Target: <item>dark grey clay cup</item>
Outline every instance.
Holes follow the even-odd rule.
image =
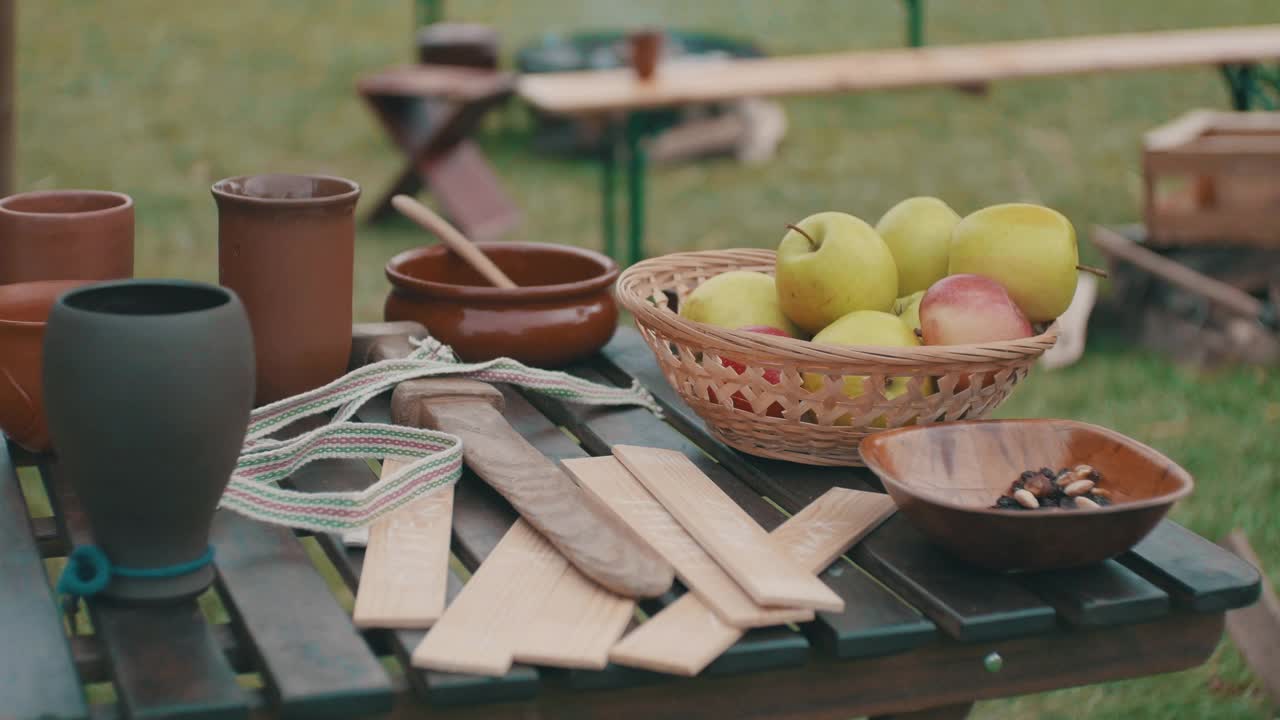
[[[56,457],[55,472],[69,481],[90,524],[95,541],[115,565],[141,569],[171,566],[198,559],[207,550],[211,520],[241,451],[253,402],[255,365],[251,331],[244,308],[235,293],[219,286],[185,281],[140,279],[97,283],[62,294],[49,315],[43,354],[43,379],[49,425]],[[136,602],[157,602],[191,597],[207,589],[215,574],[212,565],[175,578],[114,578],[104,593],[114,599]]]

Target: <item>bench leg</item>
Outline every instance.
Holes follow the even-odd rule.
[[[967,717],[974,703],[961,703],[912,712],[875,716],[870,720],[962,720]]]
[[[628,166],[628,192],[629,214],[628,251],[626,261],[626,266],[644,259],[644,242],[646,203],[646,170],[647,160],[645,151],[640,142],[644,133],[642,122],[636,115],[631,115],[626,122],[625,134]]]
[[[601,198],[603,245],[604,253],[621,265],[623,264],[618,256],[617,239],[616,206],[615,198],[617,182],[617,138],[614,123],[609,122],[605,125],[600,150],[601,180]]]

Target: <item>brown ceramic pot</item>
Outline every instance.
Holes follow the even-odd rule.
[[[423,324],[434,338],[452,347],[461,360],[476,362],[506,356],[535,367],[559,367],[593,354],[609,341],[617,325],[618,311],[610,290],[619,273],[616,263],[600,253],[575,247],[541,243],[477,242],[477,246],[520,287],[510,290],[493,287],[459,257],[443,245],[412,249],[396,256],[388,264],[385,271],[393,287],[386,300],[383,317],[388,321],[412,320]]]
[[[0,199],[0,284],[59,279],[107,280],[132,277],[133,272],[134,242],[134,204],[132,198],[121,193],[87,190],[53,190],[17,194]]]
[[[660,30],[649,29],[632,32],[628,34],[627,39],[629,63],[639,79],[643,81],[651,80],[655,74],[661,57],[664,36]]]
[[[355,221],[354,212],[361,190],[355,182],[337,177],[294,175],[259,175],[223,179],[212,187],[219,218],[219,277],[221,284],[237,292],[247,311],[253,332],[257,372],[256,405],[262,405],[320,386],[342,376],[347,366],[351,335]]]
[[[19,283],[0,286],[0,429],[16,443],[33,452],[43,452],[50,449],[50,438],[45,416],[41,370],[43,344],[47,318],[56,299],[66,291],[88,284],[89,280],[57,280]]]

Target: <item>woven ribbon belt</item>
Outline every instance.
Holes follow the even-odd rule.
[[[220,506],[261,521],[319,532],[335,532],[362,528],[382,516],[434,490],[454,484],[462,473],[462,441],[445,432],[392,425],[349,421],[365,402],[406,380],[450,376],[513,385],[575,403],[591,405],[641,405],[660,415],[660,408],[650,394],[636,382],[629,388],[600,385],[560,372],[529,368],[507,357],[471,364],[459,363],[450,348],[431,338],[413,341],[416,349],[407,357],[368,364],[323,387],[261,407],[253,412],[241,457]],[[388,456],[409,461],[403,468],[359,492],[310,493],[280,488],[277,483],[311,461],[328,458],[384,459]],[[272,440],[265,437],[298,419],[337,409],[330,423],[289,440]]]

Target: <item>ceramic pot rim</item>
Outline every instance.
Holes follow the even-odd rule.
[[[147,319],[152,321],[171,318],[183,318],[201,314],[221,311],[238,303],[238,296],[231,289],[216,284],[176,278],[128,278],[95,283],[71,289],[59,295],[54,304],[64,312],[72,312],[78,315],[122,318]],[[106,312],[79,307],[69,302],[80,295],[117,289],[134,288],[173,288],[185,290],[194,290],[222,296],[222,301],[212,305],[174,312],[130,313]]]
[[[343,204],[357,200],[361,193],[361,186],[353,180],[333,175],[297,173],[259,173],[227,177],[215,182],[211,187],[211,192],[218,201],[224,200],[241,203],[252,206],[273,207],[313,207]],[[236,182],[244,182],[252,178],[274,177],[332,181],[347,186],[347,190],[338,194],[315,197],[293,198],[267,198],[230,192],[222,188],[225,184]]]
[[[61,217],[78,219],[98,217],[133,209],[134,199],[126,194],[114,191],[85,189],[55,189],[17,193],[0,199],[0,214],[29,218],[57,218]],[[37,212],[11,209],[10,204],[14,202],[34,198],[61,198],[85,196],[120,200],[118,204],[93,210],[58,212]]]
[[[39,286],[53,287],[58,286],[66,286],[50,301],[50,311],[57,302],[58,297],[67,292],[82,288],[96,281],[90,280],[58,279],[56,280],[42,280],[0,285],[0,295],[4,295],[4,288],[24,286],[30,287]],[[17,320],[0,317],[0,328],[27,329],[38,329],[46,326],[48,321],[35,321]]]
[[[877,432],[864,438],[861,447],[871,449],[861,456],[867,467],[873,471],[889,493],[911,498],[919,498],[928,504],[972,515],[1013,519],[1017,522],[1029,522],[1079,519],[1083,514],[1070,512],[1033,512],[976,506],[958,502],[915,488],[908,482],[888,472],[880,462],[876,450],[879,444],[893,436],[916,432],[927,432],[928,425],[915,425]],[[1179,481],[1179,487],[1165,494],[1142,499],[1116,503],[1087,511],[1089,516],[1120,514],[1162,507],[1167,509],[1193,492],[1195,480],[1182,466],[1148,445],[1109,428],[1081,421],[1052,418],[1011,418],[952,421],[947,424],[954,426],[1022,423],[1047,424],[1052,423],[1072,425],[1104,435],[1111,440],[1167,462],[1174,470],[1174,475]]]
[[[415,248],[404,251],[391,258],[385,266],[386,276],[393,286],[418,291],[430,297],[500,301],[545,300],[576,296],[605,289],[616,280],[620,272],[616,263],[608,257],[596,251],[580,247],[547,243],[508,241],[480,241],[473,243],[480,248],[520,248],[540,250],[586,259],[596,264],[601,270],[600,274],[587,279],[565,283],[514,288],[452,284],[420,279],[404,273],[399,269],[406,263],[425,256],[442,255],[451,251],[443,244]]]

